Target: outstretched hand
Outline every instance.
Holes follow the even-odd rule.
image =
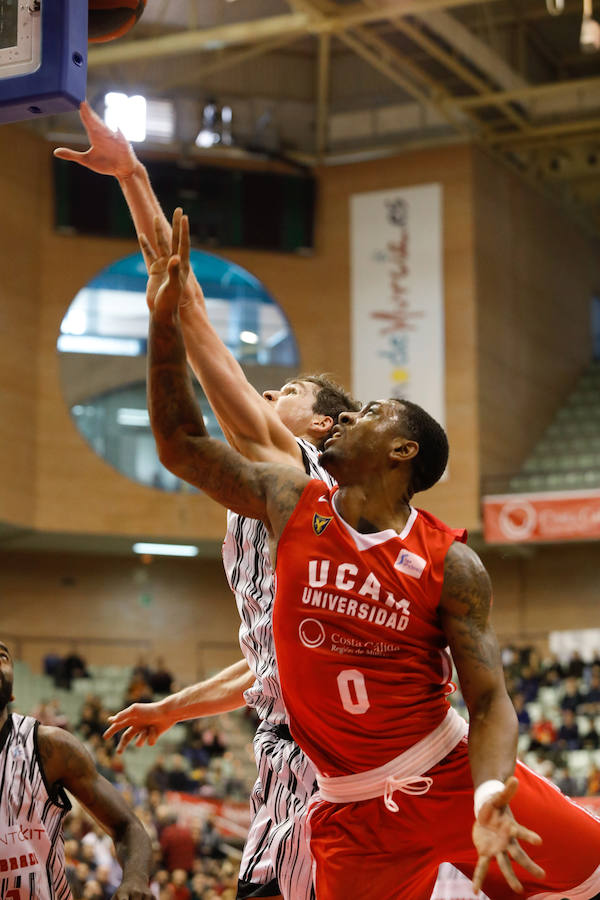
[[[139,235],[140,244],[149,275],[146,295],[148,307],[155,320],[166,321],[176,315],[187,284],[190,267],[190,242],[188,217],[183,215],[181,208],[176,208],[173,217],[171,248],[161,228],[159,217],[154,217],[155,237],[158,250],[158,255],[144,234]]]
[[[85,100],[80,107],[80,117],[86,131],[90,144],[88,151],[76,151],[69,148],[60,147],[54,150],[54,156],[66,160],[75,162],[99,174],[111,175],[121,179],[129,177],[133,172],[138,161],[130,144],[120,131],[113,132],[94,111]]]
[[[140,747],[145,744],[154,745],[159,736],[170,728],[173,722],[162,709],[159,702],[152,703],[135,703],[113,715],[108,717],[109,726],[103,734],[103,739],[108,740],[119,732],[123,731],[117,747],[117,753],[121,754],[131,742],[135,739],[135,746]]]
[[[513,775],[506,783],[504,789],[485,802],[481,808],[472,830],[473,841],[478,854],[478,861],[473,875],[472,884],[475,894],[481,890],[491,860],[495,858],[504,877],[512,890],[518,893],[522,892],[523,888],[512,867],[510,857],[535,877],[542,878],[545,871],[531,859],[520,846],[519,839],[538,846],[542,841],[541,837],[536,833],[518,824],[514,818],[508,805],[518,787],[518,781]]]

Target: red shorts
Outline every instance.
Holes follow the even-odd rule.
[[[430,900],[440,863],[451,862],[468,877],[472,876],[477,859],[471,836],[474,819],[472,781],[465,739],[443,760],[427,773],[434,781],[427,794],[417,796],[395,792],[393,798],[400,808],[397,813],[389,812],[381,797],[365,801],[337,804],[314,798],[309,811],[310,844],[315,866],[316,900]],[[524,894],[514,894],[493,860],[482,888],[491,900],[506,900],[525,897],[540,900],[590,900],[600,893],[600,821],[570,801],[545,779],[518,762],[516,773],[520,785],[510,805],[516,820],[544,838],[541,846],[522,844],[526,853],[546,871],[545,879],[538,881],[513,861],[513,868],[524,888]]]

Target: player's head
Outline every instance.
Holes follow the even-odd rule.
[[[397,476],[409,496],[428,489],[436,483],[444,472],[448,458],[448,441],[443,428],[421,407],[407,400],[390,399],[370,402],[358,412],[343,412],[326,445],[320,461],[342,485],[391,472]]]
[[[280,390],[266,390],[262,396],[272,405],[284,424],[295,436],[306,438],[319,447],[323,445],[342,412],[359,410],[360,406],[342,387],[325,374],[301,376],[284,384]]]
[[[13,698],[13,663],[11,654],[8,648],[4,643],[0,641],[0,714],[4,711]]]

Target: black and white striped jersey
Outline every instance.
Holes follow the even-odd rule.
[[[37,741],[38,722],[34,718],[11,714],[0,732],[0,897],[4,900],[70,900],[72,895],[66,878],[62,829],[62,820],[72,806],[61,788],[54,796],[50,794],[41,766]]]
[[[241,649],[256,680],[252,688],[245,692],[245,698],[248,705],[255,708],[260,718],[276,724],[287,723],[287,716],[281,696],[272,631],[272,615],[274,596],[274,578],[269,554],[268,537],[264,523],[228,511],[227,531],[223,545],[223,562],[229,584],[235,596],[241,620],[239,635]],[[319,464],[319,451],[311,442],[297,438],[303,457],[306,473],[312,478],[319,478],[329,486],[335,484],[334,480]]]

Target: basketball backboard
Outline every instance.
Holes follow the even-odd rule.
[[[87,40],[88,4],[78,0],[0,0],[0,123],[21,120],[76,109],[85,97],[87,69]]]

